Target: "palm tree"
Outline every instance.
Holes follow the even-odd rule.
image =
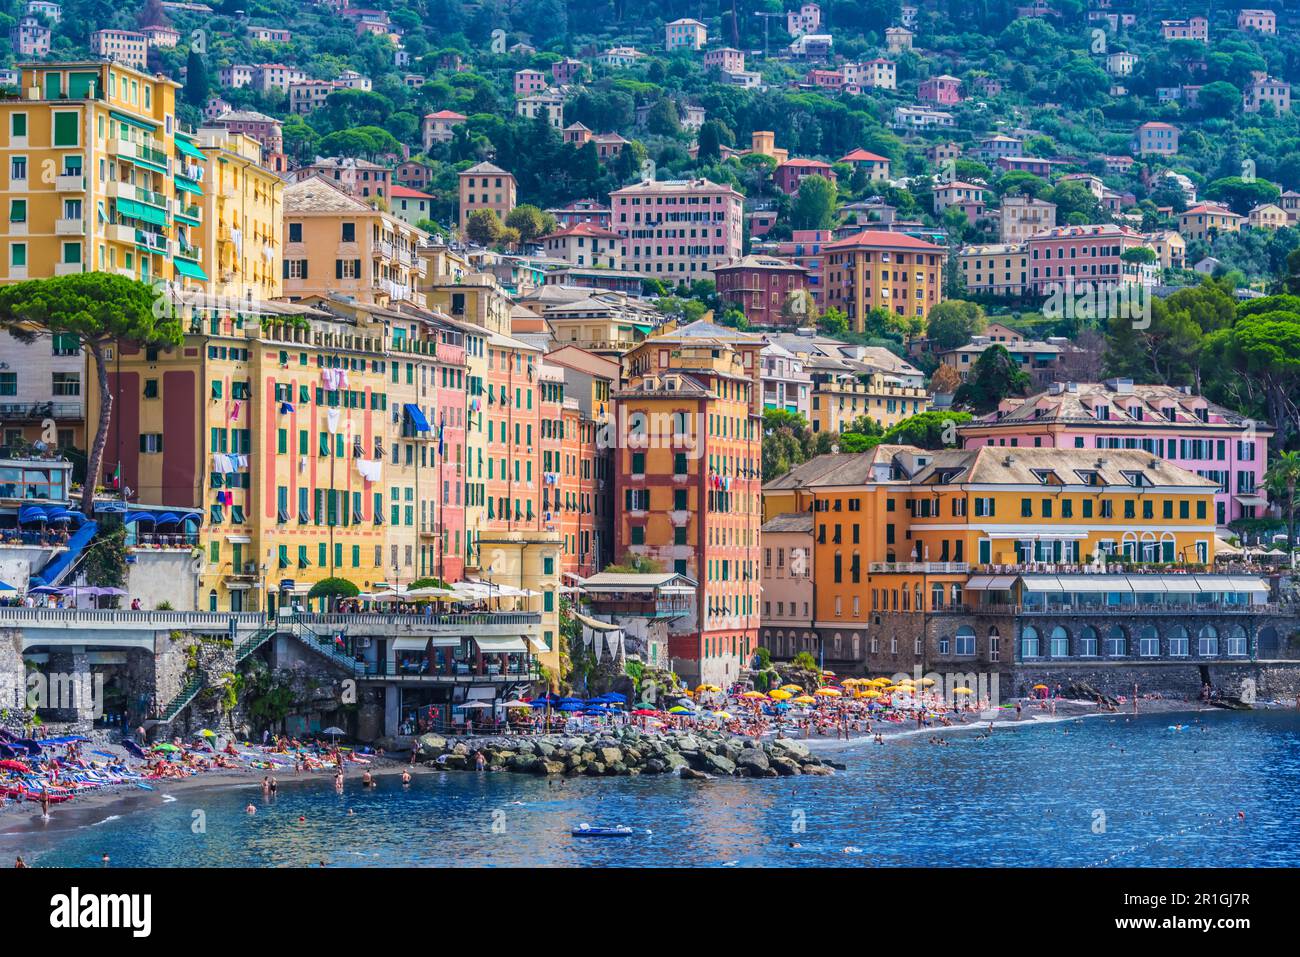
[[[1286,506],[1288,535],[1288,556],[1293,562],[1292,551],[1296,533],[1297,485],[1300,481],[1300,452],[1290,451],[1280,453],[1265,475],[1265,480],[1270,490],[1284,492]]]

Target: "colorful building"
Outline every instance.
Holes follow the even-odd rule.
[[[942,300],[942,275],[947,256],[945,248],[902,233],[866,231],[822,246],[825,307],[835,306],[845,312],[852,327],[858,331],[864,330],[867,315],[873,308],[881,308],[900,315],[925,317],[933,306]]]

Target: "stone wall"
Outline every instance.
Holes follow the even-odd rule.
[[[1158,693],[1168,698],[1198,700],[1205,681],[1228,696],[1249,698],[1251,694],[1263,700],[1294,700],[1300,692],[1300,662],[1287,661],[1237,662],[1174,662],[1088,661],[1084,662],[1048,662],[1015,666],[1004,691],[1006,697],[1027,696],[1035,684],[1066,687],[1074,683],[1087,684],[1102,693],[1113,697],[1133,695],[1135,682],[1139,694]]]
[[[128,566],[128,582],[126,588],[131,596],[140,598],[144,609],[149,610],[155,609],[165,600],[176,611],[198,611],[207,609],[206,603],[200,604],[200,582],[196,567],[200,565],[189,550],[165,550],[133,549],[131,553],[132,561]]]
[[[21,654],[21,631],[17,629],[0,629],[0,708],[8,709],[24,707],[26,698],[25,687],[25,670]]]

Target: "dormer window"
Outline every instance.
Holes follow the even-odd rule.
[[[1051,484],[1055,474],[1051,469],[1033,469],[1032,472],[1041,485]]]
[[[1133,406],[1128,409],[1129,416],[1136,421],[1143,421],[1143,409],[1139,406]]]
[[[1094,405],[1092,410],[1096,419],[1103,421],[1109,420],[1109,406],[1104,404]]]
[[[1168,406],[1162,411],[1168,421],[1174,421],[1176,418],[1176,407],[1172,406]]]
[[[1100,473],[1094,470],[1075,470],[1084,486],[1098,486],[1102,484],[1101,480]]]
[[[1146,475],[1137,471],[1123,470],[1121,474],[1129,484],[1135,487],[1148,487],[1152,484]]]

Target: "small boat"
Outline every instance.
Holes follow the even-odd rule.
[[[583,837],[628,837],[637,832],[631,827],[623,825],[615,826],[593,826],[583,823],[573,828],[571,832],[572,836]]]

